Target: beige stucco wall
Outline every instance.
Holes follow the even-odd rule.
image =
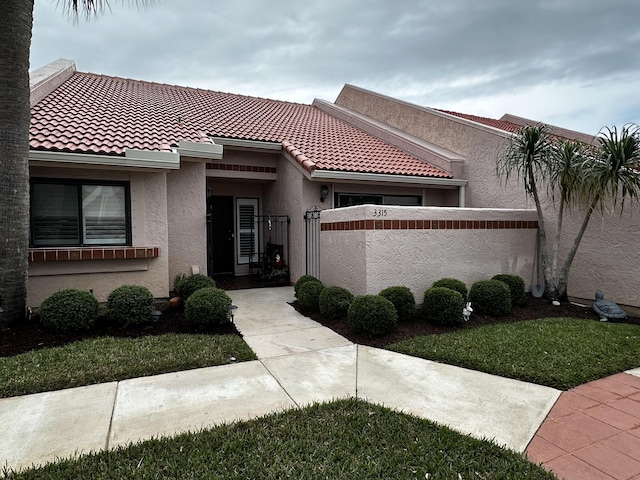
[[[507,185],[495,174],[496,154],[509,135],[505,132],[429,109],[420,107],[352,87],[345,87],[335,103],[347,107],[466,157],[461,177],[469,180],[466,192],[467,206],[477,208],[533,208],[533,203],[525,197],[522,184],[512,178]],[[640,308],[640,222],[625,213],[622,217],[618,213],[604,215],[594,214],[574,260],[570,273],[568,292],[571,297],[587,300],[593,299],[595,290],[600,288],[605,294],[605,298],[621,304]],[[583,212],[575,211],[565,217],[562,241],[561,260],[566,253],[578,230],[583,217]],[[544,204],[548,244],[550,249],[555,229],[556,209],[547,199]]]
[[[66,178],[71,179],[130,181],[131,202],[132,246],[158,246],[160,257],[149,259],[121,260],[93,260],[50,262],[34,262],[29,265],[29,272],[27,304],[31,307],[38,307],[44,299],[60,289],[73,288],[92,290],[99,301],[104,302],[111,291],[120,285],[129,284],[141,285],[147,287],[155,297],[166,297],[169,290],[167,228],[167,197],[166,174],[162,172],[146,173],[137,172],[58,168],[33,167],[30,171],[31,177]]]
[[[451,277],[463,280],[469,288],[473,282],[490,278],[495,274],[508,273],[521,276],[530,289],[536,232],[535,228],[513,229],[455,229],[402,230],[380,229],[321,232],[321,279],[325,285],[341,285],[356,294],[375,294],[389,286],[401,285],[409,287],[420,302],[425,291],[439,278]],[[437,208],[431,207],[358,206],[322,212],[321,224],[361,220],[383,220],[516,221],[536,221],[536,212],[530,210]],[[385,216],[379,217],[381,209]]]
[[[171,287],[177,274],[192,274],[192,266],[197,266],[200,273],[207,274],[206,223],[206,167],[204,163],[182,161],[180,169],[172,171],[167,175],[168,242],[169,248],[169,279]]]

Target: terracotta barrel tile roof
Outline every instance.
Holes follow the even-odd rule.
[[[31,149],[38,150],[113,155],[123,155],[126,148],[156,151],[166,150],[168,145],[176,146],[179,141],[208,142],[207,135],[220,137],[281,143],[285,150],[308,170],[316,169],[451,178],[450,174],[310,105],[300,104],[205,90],[85,73],[75,72],[73,76],[32,108],[31,133]]]
[[[514,133],[518,133],[522,128],[522,126],[505,120],[501,120],[461,113],[444,110],[439,110],[439,111],[462,118],[503,130],[509,132]]]

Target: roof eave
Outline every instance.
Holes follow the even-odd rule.
[[[356,182],[379,183],[405,185],[410,184],[426,186],[457,187],[463,187],[468,184],[468,180],[462,179],[435,177],[408,175],[401,175],[374,173],[356,172],[348,172],[342,171],[313,169],[310,174],[310,180],[320,180],[324,181],[331,180],[335,182]]]
[[[124,156],[117,156],[46,151],[30,150],[29,155],[29,161],[31,165],[52,165],[90,168],[100,168],[150,171],[155,170],[176,170],[180,168],[180,154],[172,152],[163,152],[128,149]]]

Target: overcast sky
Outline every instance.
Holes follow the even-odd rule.
[[[170,0],[157,0],[148,8],[137,8],[128,1],[111,0],[111,8],[96,19],[72,22],[56,0],[36,0],[30,68],[35,69],[59,58],[73,59],[81,71],[306,103],[316,98],[334,101],[345,82],[420,105],[497,118],[506,112],[591,134],[606,126],[640,123],[640,0]]]

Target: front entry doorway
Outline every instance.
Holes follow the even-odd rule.
[[[230,274],[234,274],[234,241],[235,237],[234,232],[234,196],[214,196],[209,197],[207,201],[207,251],[208,271],[210,276],[217,275]]]

